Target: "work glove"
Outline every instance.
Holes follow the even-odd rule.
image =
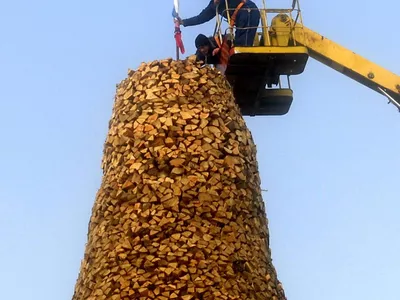
[[[213,50],[212,55],[213,56],[217,55],[219,53],[220,49],[221,48],[217,48]]]

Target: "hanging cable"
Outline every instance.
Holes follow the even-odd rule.
[[[228,0],[225,0],[225,3],[227,15],[227,20],[229,25],[230,33],[233,37],[233,24],[231,27],[231,20],[229,12],[229,7]]]
[[[222,23],[220,19],[220,16],[218,12],[219,4],[216,7],[216,25],[215,27],[213,36],[219,35],[218,36],[220,39],[221,42],[223,38],[222,39],[221,27],[221,23]]]

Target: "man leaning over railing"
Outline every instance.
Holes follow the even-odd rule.
[[[225,18],[228,17],[226,13],[227,9],[229,9],[229,14],[230,26],[236,26],[234,45],[237,46],[252,46],[260,20],[260,13],[255,3],[249,0],[211,0],[206,8],[202,10],[200,14],[191,18],[183,19],[179,19],[180,24],[185,27],[199,25],[208,22],[216,16],[216,11]]]

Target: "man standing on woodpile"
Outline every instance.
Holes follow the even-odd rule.
[[[252,46],[260,20],[260,13],[258,8],[254,2],[250,0],[211,0],[206,8],[198,15],[194,17],[186,19],[179,19],[181,25],[185,27],[199,25],[208,22],[216,16],[216,11],[225,18],[227,18],[226,10],[229,9],[229,13],[231,26],[236,26],[234,45],[237,46]],[[228,8],[225,6],[228,5]]]

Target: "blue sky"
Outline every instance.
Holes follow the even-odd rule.
[[[2,1],[0,8],[0,130],[1,137],[0,216],[0,277],[3,299],[24,300],[66,300],[71,298],[83,255],[91,209],[101,180],[100,162],[115,90],[115,85],[125,77],[128,68],[136,68],[141,62],[174,56],[173,26],[171,18],[172,1],[159,0],[153,1],[22,1]],[[296,98],[289,114],[282,117],[245,118],[257,144],[262,187],[270,191],[264,193],[270,225],[273,261],[290,300],[381,300],[399,300],[400,294],[397,284],[400,277],[400,217],[399,191],[400,113],[384,97],[311,59],[304,74],[291,80]],[[378,11],[376,2],[338,0],[334,1],[302,1],[304,22],[307,26],[400,75],[398,25],[395,12],[400,10],[399,1],[383,0]],[[193,40],[198,33],[211,33],[215,23],[211,22],[200,26],[182,29],[188,54],[194,51]],[[189,17],[200,11],[209,1],[181,1],[182,17]],[[291,1],[266,1],[274,7],[289,6]]]

